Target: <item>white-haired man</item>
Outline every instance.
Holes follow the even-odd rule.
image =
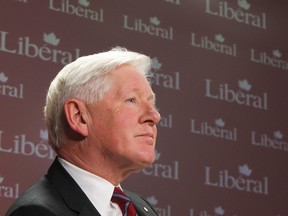
[[[155,159],[155,148],[157,132],[156,124],[160,121],[160,115],[155,107],[155,95],[151,88],[149,80],[151,59],[143,54],[129,51],[123,48],[115,48],[109,51],[82,57],[64,67],[58,74],[52,82],[47,93],[46,104],[44,112],[49,136],[49,143],[58,155],[45,176],[29,189],[11,206],[6,215],[11,216],[48,216],[93,215],[112,216],[125,215],[154,216],[158,214],[146,201],[136,194],[127,191],[123,193],[120,183],[130,174],[150,165]]]

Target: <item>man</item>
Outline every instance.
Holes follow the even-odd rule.
[[[135,208],[138,216],[147,215],[152,216],[158,215],[147,202],[135,193],[127,192],[128,198],[123,193],[120,184],[128,175],[150,165],[155,159],[154,151],[157,133],[156,125],[160,120],[160,116],[155,107],[155,96],[149,84],[150,70],[150,57],[121,48],[115,48],[110,51],[82,57],[64,67],[52,82],[48,91],[44,113],[49,136],[49,143],[55,150],[57,157],[49,169],[48,173],[18,199],[7,212],[6,216],[54,216],[99,215],[106,216],[131,215],[126,211],[132,211],[132,215],[136,215]],[[133,201],[127,203],[123,200]]]

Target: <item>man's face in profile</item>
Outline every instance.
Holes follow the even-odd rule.
[[[89,134],[87,138],[95,151],[100,151],[109,158],[109,161],[122,169],[128,169],[126,171],[137,170],[147,166],[154,162],[155,158],[155,148],[157,133],[156,125],[160,120],[160,115],[155,108],[155,96],[146,78],[141,74],[132,66],[125,65],[120,67],[111,73],[111,88],[105,94],[102,100],[89,105],[88,106],[89,113],[91,114],[91,122],[89,122]]]

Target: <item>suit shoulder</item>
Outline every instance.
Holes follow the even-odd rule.
[[[59,196],[57,192],[50,184],[45,177],[42,177],[42,178],[28,189],[22,194],[20,196],[16,201],[15,204],[21,205],[34,204],[48,204],[49,202],[53,202],[53,200],[58,198],[58,196]]]
[[[46,178],[47,177],[43,177],[31,187],[22,194],[20,196],[13,204],[7,212],[6,216],[25,216],[27,215],[32,216],[35,212],[39,215],[51,216],[58,215],[57,211],[63,213],[63,201],[61,197],[57,191],[53,188]],[[61,205],[61,208],[58,207]]]
[[[45,216],[57,216],[49,207],[41,205],[33,204],[21,205],[17,207],[14,210],[14,208],[7,212],[6,216],[40,216],[38,215]]]

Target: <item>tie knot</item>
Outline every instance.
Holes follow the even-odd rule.
[[[120,188],[116,187],[115,186],[114,191],[112,197],[111,201],[112,200],[114,203],[114,199],[117,204],[119,200],[122,200],[124,202],[129,202],[131,201],[127,196]]]
[[[116,187],[115,186],[114,191],[111,200],[113,202],[117,204],[120,208],[122,212],[123,216],[133,216],[137,215],[134,207],[131,201],[128,197],[120,188]]]

